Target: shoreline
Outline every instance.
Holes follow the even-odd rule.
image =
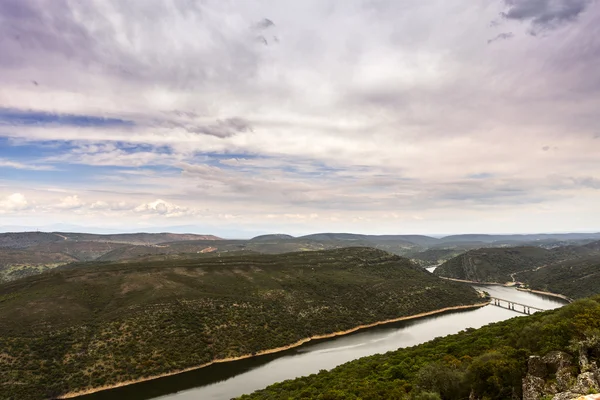
[[[152,376],[137,379],[80,391],[67,393],[55,398],[57,399],[68,399],[126,386],[192,371],[204,368],[215,364],[236,361],[280,352],[292,349],[298,347],[311,341],[336,337],[346,335],[357,331],[391,323],[420,318],[429,316],[449,311],[479,308],[489,305],[489,301],[486,302],[459,306],[448,307],[412,315],[357,326],[348,330],[335,332],[328,334],[312,336],[307,338],[302,339],[289,345],[261,351],[251,354],[214,360],[210,362],[196,366]]]
[[[511,286],[504,283],[494,282],[482,282],[467,280],[452,278],[440,276],[438,276],[439,278],[452,281],[465,283],[483,285],[492,285],[507,286]]]
[[[521,291],[544,295],[559,298],[568,302],[568,303],[572,303],[574,300],[564,295],[557,293],[542,291],[528,288],[516,287],[516,290]],[[459,282],[480,285],[497,285],[505,287],[514,287],[513,281],[509,283],[487,282],[481,282],[466,280],[452,278],[440,276],[438,276],[442,279]]]
[[[574,300],[564,295],[556,293],[537,290],[533,289],[521,288],[517,288],[517,290],[521,291],[528,292],[545,295],[559,298],[564,300],[568,302],[568,303],[572,303]]]

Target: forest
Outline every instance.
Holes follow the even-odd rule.
[[[597,370],[596,363],[600,362],[600,296],[580,300],[556,310],[538,313],[525,317],[518,317],[485,326],[479,329],[470,329],[416,346],[354,360],[331,370],[275,384],[251,394],[242,396],[240,400],[312,399],[325,400],[373,400],[377,399],[450,400],[471,398],[493,400],[522,399],[523,380],[527,375],[529,357],[533,355],[560,354],[555,351],[566,352],[565,359],[578,357],[582,343],[591,344],[594,351],[589,354],[590,370]],[[567,368],[568,380],[567,385],[572,385],[577,374],[585,368],[574,363]],[[558,374],[549,372],[547,387],[557,386]],[[598,392],[593,388],[588,388],[589,393]],[[543,399],[554,398],[551,394]]]
[[[378,250],[365,248],[348,248],[335,250],[268,255],[257,254],[131,263],[83,263],[33,276],[0,285],[0,398],[13,400],[42,399],[159,375],[202,365],[214,360],[255,354],[265,350],[285,346],[312,336],[347,330],[357,326],[449,307],[482,303],[478,293],[467,285],[442,280],[416,266],[405,258]]]

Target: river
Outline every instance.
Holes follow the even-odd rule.
[[[329,370],[340,364],[362,357],[422,343],[437,337],[455,333],[468,328],[477,328],[487,324],[523,315],[510,310],[490,305],[478,309],[452,312],[379,326],[339,337],[311,342],[288,351],[232,362],[219,364],[189,372],[80,397],[79,399],[92,400],[126,399],[131,400],[159,399],[164,400],[225,400],[263,388],[273,383],[318,372],[323,369]],[[543,309],[552,309],[562,306],[565,302],[557,298],[519,291],[515,289],[501,286],[473,286],[478,289],[487,291],[494,297],[510,300]]]

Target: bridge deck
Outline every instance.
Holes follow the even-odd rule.
[[[531,310],[538,311],[546,311],[543,309],[516,302],[509,300],[499,298],[495,297],[490,297],[494,305],[504,308],[508,309],[525,314],[530,314]],[[522,307],[522,311],[519,309],[515,309],[515,306],[519,306]],[[503,305],[502,302],[506,302],[506,306]]]

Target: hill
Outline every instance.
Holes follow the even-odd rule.
[[[476,330],[470,329],[416,346],[354,360],[328,371],[279,383],[240,398],[246,400],[297,399],[303,398],[326,399],[406,399],[429,400],[452,399],[479,399],[504,400],[513,398],[542,399],[573,399],[589,393],[597,393],[600,388],[598,364],[600,357],[600,296],[567,305],[560,309],[494,323]]]
[[[31,275],[40,273],[46,270],[75,261],[75,258],[63,253],[55,252],[28,251],[2,248],[0,248],[0,282],[17,279]]]
[[[322,242],[297,238],[287,239],[277,239],[254,240],[202,240],[184,241],[142,246],[138,245],[123,246],[105,254],[97,259],[99,261],[133,261],[141,257],[146,257],[152,255],[170,255],[190,253],[230,254],[228,253],[242,251],[269,254],[278,254],[302,251],[312,251],[334,249],[348,247],[349,243],[343,243],[335,241]]]
[[[0,282],[5,282],[37,274],[64,264],[77,261],[90,261],[100,259],[106,254],[127,246],[137,246],[143,248],[158,246],[165,241],[180,241],[201,239],[205,241],[219,240],[217,236],[207,235],[160,233],[153,234],[145,233],[101,235],[81,233],[55,232],[17,232],[15,233],[0,233]],[[152,253],[139,251],[136,253]]]
[[[406,254],[406,257],[410,258],[414,262],[421,266],[426,267],[440,264],[459,255],[463,253],[463,249],[445,248],[433,248],[418,252],[411,252]]]
[[[424,246],[429,246],[438,243],[438,239],[432,237],[421,235],[368,235],[344,233],[318,233],[303,236],[300,238],[321,241],[353,241],[368,242],[374,244],[385,244],[396,243],[405,247]]]
[[[562,234],[504,234],[500,235],[480,234],[465,234],[445,236],[441,238],[441,242],[477,242],[486,243],[503,242],[516,244],[528,242],[541,241],[565,241],[594,240],[600,240],[600,233],[564,233]]]
[[[531,246],[492,248],[482,248],[469,251],[445,262],[434,271],[435,275],[481,282],[495,282],[504,283],[522,279],[521,273],[568,260],[576,260],[595,255],[600,253],[600,245],[592,243],[581,246],[565,246],[548,249]]]
[[[582,298],[600,293],[600,255],[573,260],[569,260],[557,263],[531,271],[526,271],[518,275],[519,280],[525,283],[533,289],[563,294],[572,298]]]
[[[498,282],[502,283],[512,281],[511,274],[517,272],[531,269],[549,262],[556,260],[556,254],[550,250],[536,247],[514,247],[510,248],[485,248],[473,250],[467,252],[447,261],[437,268],[434,273],[439,276],[482,282]]]
[[[0,399],[25,399],[45,398],[181,370],[205,364],[214,360],[253,354],[266,350],[290,345],[308,337],[347,330],[357,326],[443,308],[480,302],[477,292],[468,286],[439,279],[401,257],[373,249],[346,248],[336,250],[294,253],[279,255],[246,255],[121,264],[85,263],[0,285]]]
[[[120,234],[112,234],[106,235],[82,233],[56,232],[14,232],[10,233],[0,233],[0,248],[8,248],[21,249],[43,244],[66,241],[105,242],[128,244],[158,244],[164,242],[170,242],[184,240],[218,240],[218,237],[211,235],[181,234],[165,233],[142,233]]]
[[[107,253],[128,245],[123,243],[105,242],[63,240],[62,241],[42,243],[23,249],[24,250],[32,252],[61,253],[68,255],[79,261],[92,261],[102,256]]]
[[[290,235],[284,234],[266,234],[268,235],[263,235],[257,236],[249,240],[252,241],[278,241],[283,240],[294,239],[294,237]]]

